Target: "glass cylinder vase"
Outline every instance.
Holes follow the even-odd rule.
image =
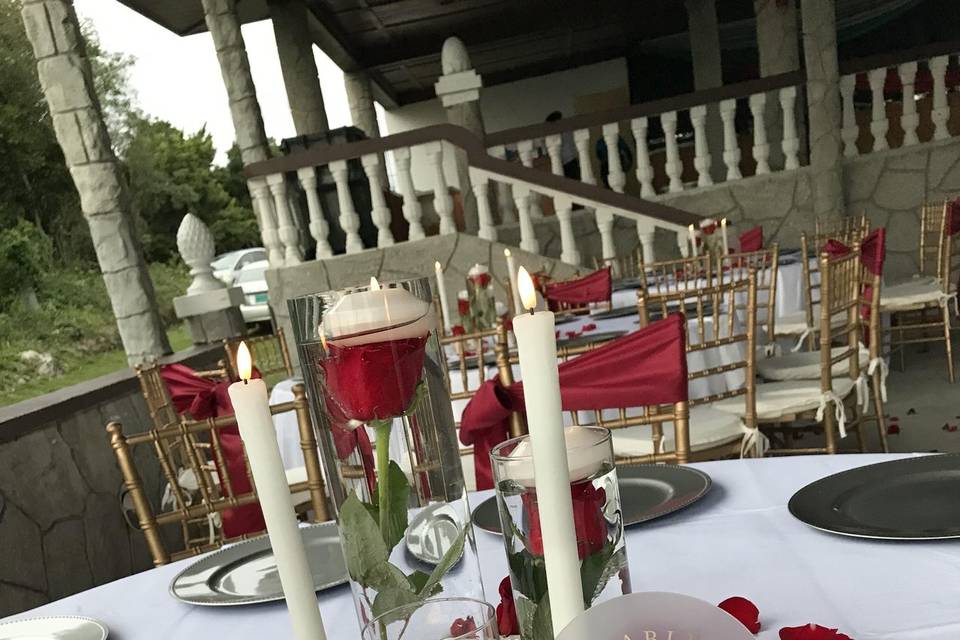
[[[334,506],[360,626],[379,618],[386,634],[391,610],[411,612],[433,596],[483,598],[481,577],[439,341],[429,279],[423,278],[339,290],[293,299],[287,302],[324,462],[326,480]]]
[[[567,427],[565,432],[574,520],[585,608],[631,591],[618,482],[610,431],[595,427]],[[554,638],[549,607],[543,543],[529,436],[522,436],[499,444],[491,452],[496,493],[521,639],[526,640],[550,640]]]

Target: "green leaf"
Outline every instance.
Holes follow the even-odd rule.
[[[601,583],[601,579],[605,576],[607,567],[614,551],[614,545],[608,542],[598,551],[585,557],[581,564],[580,571],[583,597],[585,606],[589,607],[598,588],[605,584],[606,580]]]
[[[394,565],[388,562],[383,562],[368,573],[367,577],[370,587],[378,591],[394,589],[399,589],[413,591],[412,587],[409,581],[402,571]]]
[[[388,550],[392,550],[403,537],[408,524],[407,509],[410,493],[410,486],[403,471],[395,461],[390,460],[388,468],[389,479],[387,484],[388,492],[386,517],[381,517],[382,536]],[[379,494],[376,500],[379,504]]]
[[[430,576],[422,571],[416,571],[406,577],[414,591],[418,593],[424,599],[435,595],[443,590],[442,585],[438,584],[434,584],[430,593],[424,592],[424,587],[426,587]]]
[[[552,625],[550,602],[548,593],[543,596],[537,605],[532,624],[532,640],[554,640],[554,635]]]
[[[516,604],[517,616],[522,638],[531,638],[533,635],[533,628],[535,615],[537,608],[536,604],[532,601],[525,597],[520,597],[515,600]]]
[[[355,494],[350,494],[342,505],[340,512],[343,548],[349,574],[352,579],[365,587],[373,586],[370,580],[384,565],[388,565],[388,552],[376,522]]]
[[[431,592],[438,585],[443,577],[456,563],[462,557],[467,528],[464,527],[454,542],[444,555],[440,562],[434,568],[429,577],[421,589],[422,592]]]
[[[508,561],[513,579],[514,588],[533,602],[537,602],[547,590],[547,585],[545,565],[542,557],[534,556],[525,550],[508,555]]]
[[[374,617],[379,617],[383,625],[386,625],[403,618],[404,610],[398,611],[390,615],[383,615],[393,610],[410,605],[420,603],[423,599],[421,596],[411,591],[407,588],[387,588],[378,592],[372,607],[372,613]]]

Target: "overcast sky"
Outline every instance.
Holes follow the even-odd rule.
[[[136,61],[130,72],[130,81],[141,109],[151,116],[165,120],[188,132],[193,132],[205,126],[212,136],[221,162],[235,138],[225,90],[210,34],[180,37],[114,0],[75,0],[75,7],[81,19],[89,19],[94,25],[105,49],[133,55]],[[272,26],[269,21],[245,25],[242,29],[266,129],[267,135],[278,140],[295,134],[282,79]],[[314,47],[330,127],[335,128],[351,124],[341,71],[329,58]]]

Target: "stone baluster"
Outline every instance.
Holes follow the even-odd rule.
[[[947,122],[949,118],[949,108],[947,100],[945,79],[949,60],[948,54],[931,58],[928,64],[933,80],[934,91],[931,117],[935,126],[933,140],[943,140],[949,138],[949,132],[947,128]]]
[[[707,105],[700,105],[690,108],[690,116],[694,131],[695,154],[694,165],[698,173],[698,187],[713,185],[713,180],[710,173],[712,161],[706,133],[706,127]]]
[[[887,74],[887,67],[871,70],[868,74],[868,78],[872,96],[872,118],[870,126],[870,130],[873,137],[873,152],[889,149],[889,145],[886,137],[889,126],[886,111],[884,96],[884,87]]]
[[[677,119],[677,111],[672,111],[661,114],[660,118],[665,138],[666,163],[665,167],[669,180],[669,192],[679,192],[683,190],[682,173],[683,169],[676,137]]]
[[[560,228],[561,244],[561,260],[566,263],[576,265],[581,265],[581,257],[577,245],[572,223],[572,210],[573,202],[569,197],[558,195],[554,197],[554,205]]]
[[[522,166],[532,169],[534,160],[533,156],[534,144],[533,140],[518,141],[516,147]],[[543,217],[543,213],[540,203],[540,198],[538,194],[531,192],[528,199],[529,216],[533,219],[539,219]]]
[[[314,167],[305,167],[297,170],[299,181],[306,194],[309,217],[309,229],[316,243],[316,257],[319,259],[333,257],[333,252],[329,242],[329,227],[319,197],[317,176]]]
[[[904,132],[903,146],[915,145],[919,143],[917,132],[919,124],[919,116],[916,109],[915,90],[915,79],[918,66],[916,62],[908,62],[898,66],[898,73],[902,86],[902,105],[901,126]]]
[[[574,132],[574,140],[578,155],[578,162],[580,167],[581,181],[587,184],[596,185],[597,183],[593,167],[592,155],[590,149],[590,133],[589,129],[579,129]]]
[[[530,203],[533,195],[527,185],[515,184],[513,187],[514,200],[518,214],[521,238],[520,245],[521,249],[535,254],[539,254],[539,245],[530,212]]]
[[[545,143],[551,166],[551,172],[555,175],[560,176],[564,175],[562,156],[562,138],[560,134],[545,136]]]
[[[510,184],[502,181],[496,181],[496,187],[497,205],[502,224],[508,224],[516,221],[513,198]],[[501,160],[506,160],[506,149],[502,144],[489,149],[490,155]]]
[[[783,135],[782,148],[785,158],[785,169],[790,170],[799,168],[799,149],[800,143],[797,132],[795,113],[795,108],[797,93],[797,87],[786,87],[780,90],[779,98],[783,117]]]
[[[364,247],[359,233],[360,219],[355,208],[348,180],[348,167],[346,159],[332,162],[328,165],[336,185],[340,213],[339,218],[339,223],[346,236],[346,253],[354,253],[362,251]]]
[[[601,236],[602,250],[602,259],[607,260],[616,258],[616,250],[613,233],[614,217],[613,213],[609,209],[603,208],[597,208],[595,212],[596,223]]]
[[[287,192],[286,174],[271,174],[267,178],[267,182],[274,201],[274,209],[277,213],[278,233],[284,249],[284,266],[290,266],[300,264],[303,260],[299,244],[299,233],[294,223]]]
[[[284,248],[279,236],[274,209],[274,202],[268,186],[266,180],[262,178],[253,178],[248,181],[248,187],[254,202],[259,218],[262,242],[268,253],[268,260],[271,266],[277,268],[285,264],[285,257]]]
[[[474,195],[477,205],[479,227],[478,232],[478,237],[494,242],[498,239],[498,235],[494,222],[489,199],[489,178],[486,174],[471,170],[470,177]]]
[[[408,147],[394,149],[393,154],[396,171],[396,180],[403,199],[402,209],[404,217],[408,224],[408,240],[415,240],[424,238],[425,234],[422,224],[422,209],[412,180],[411,167],[411,152]]]
[[[737,103],[736,99],[729,99],[720,102],[720,111],[723,124],[724,142],[724,149],[723,158],[727,168],[726,181],[742,178],[739,164],[741,157],[735,126],[735,119]]]
[[[616,122],[603,125],[602,130],[603,137],[606,148],[608,170],[607,179],[607,183],[612,190],[618,193],[623,193],[626,182],[626,176],[623,170],[619,150],[619,123]]]
[[[856,121],[854,102],[854,95],[856,84],[856,74],[842,75],[839,82],[842,101],[842,120],[841,137],[844,143],[844,157],[855,157],[860,154],[856,144],[859,136],[859,128]]]
[[[766,102],[766,93],[760,93],[750,95],[749,104],[753,120],[754,136],[754,143],[752,151],[756,164],[755,175],[762,175],[770,173],[769,159],[770,147],[768,142],[765,118]]]
[[[654,171],[650,158],[647,135],[648,127],[648,117],[642,117],[631,120],[631,127],[637,150],[637,161],[636,176],[641,188],[641,197],[646,198],[654,197],[656,193],[653,185]]]
[[[689,237],[686,231],[682,232],[677,232],[677,245],[682,258],[688,258],[690,255],[690,250]]]
[[[371,197],[371,217],[378,230],[377,247],[384,247],[395,245],[395,240],[391,230],[391,212],[384,196],[381,180],[382,173],[380,162],[381,156],[377,153],[362,155],[361,162],[368,179]]]
[[[427,162],[433,170],[434,178],[434,207],[440,221],[439,230],[440,235],[453,233],[457,231],[453,215],[453,202],[446,179],[443,164],[443,144],[440,140],[422,145],[426,154]]]
[[[655,250],[655,226],[648,221],[637,221],[637,230],[638,236],[642,250],[642,258],[645,263],[652,263],[656,261]]]

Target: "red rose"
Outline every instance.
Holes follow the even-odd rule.
[[[458,618],[451,624],[450,631],[451,638],[458,638],[472,631],[476,631],[477,627],[474,619],[471,615],[465,618]]]
[[[759,621],[759,609],[749,600],[742,597],[731,597],[720,603],[718,607],[734,617],[752,633],[757,634],[761,628],[761,624]]]
[[[468,316],[470,313],[470,304],[469,300],[460,299],[458,298],[457,304],[458,312],[460,316]]]
[[[331,343],[327,345],[328,357],[320,363],[325,375],[326,402],[334,420],[341,416],[347,421],[367,423],[373,420],[385,420],[400,415],[409,408],[417,386],[421,379],[427,336],[344,347]]]
[[[581,559],[601,549],[605,544],[607,537],[607,524],[603,512],[606,501],[605,489],[595,488],[590,480],[581,482],[572,484],[571,489],[578,555]],[[528,542],[528,550],[535,555],[543,555],[543,545],[536,494],[532,489],[522,496],[523,507],[529,519]]]
[[[780,628],[779,636],[781,640],[852,640],[849,636],[839,633],[837,629],[831,629],[811,623],[800,627]]]
[[[455,325],[451,328],[451,332],[453,336],[465,335],[466,331],[462,325]]]
[[[711,235],[715,232],[717,227],[716,223],[712,223],[705,226],[701,228],[701,232],[705,235]]]
[[[478,287],[482,289],[486,289],[489,284],[491,280],[491,276],[487,273],[481,273],[471,277],[471,281]]]
[[[520,629],[509,575],[501,581],[499,588],[499,593],[501,600],[496,610],[496,614],[499,634],[502,636],[519,635]]]

